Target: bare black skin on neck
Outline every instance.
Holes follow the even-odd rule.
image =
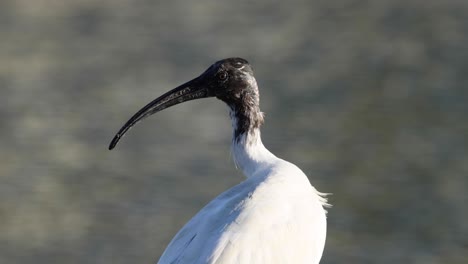
[[[259,96],[258,89],[251,66],[245,59],[239,58],[228,58],[217,62],[212,65],[203,73],[198,77],[173,89],[157,98],[146,105],[130,118],[118,132],[109,145],[109,149],[113,149],[130,128],[140,121],[153,114],[180,103],[192,100],[209,97],[215,97],[225,102],[231,108],[231,118],[233,119],[234,133],[233,140],[239,142],[243,135],[250,136],[263,122],[263,116],[259,108]]]
[[[260,127],[264,123],[263,115],[260,110],[259,105],[259,94],[257,85],[254,77],[252,68],[246,60],[239,58],[233,58],[220,61],[212,65],[219,71],[217,74],[219,80],[216,97],[226,103],[231,108],[231,118],[234,118],[234,133],[233,140],[238,142],[243,134],[248,135],[255,129]]]

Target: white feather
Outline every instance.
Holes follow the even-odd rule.
[[[314,264],[319,263],[323,251],[326,235],[326,212],[323,207],[327,205],[326,200],[310,183],[305,174],[295,165],[276,157],[263,146],[260,137],[260,131],[256,128],[251,135],[243,135],[240,141],[233,140],[232,152],[237,165],[243,172],[248,179],[221,194],[207,205],[188,222],[176,235],[165,250],[158,263],[163,264],[208,264],[253,263],[258,264],[291,263],[298,264],[303,263]]]

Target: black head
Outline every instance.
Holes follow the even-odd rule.
[[[201,98],[212,97],[216,97],[225,102],[233,109],[238,109],[254,106],[258,106],[258,90],[251,66],[245,59],[239,58],[228,58],[217,62],[212,65],[203,73],[198,77],[164,94],[151,102],[141,109],[131,118],[126,123],[115,136],[108,149],[113,149],[120,139],[131,127],[144,118],[164,109],[183,102]]]
[[[256,83],[251,66],[245,59],[239,58],[229,58],[227,59],[221,60],[215,63],[203,73],[200,77],[207,86],[211,95],[214,96],[230,105],[237,103],[246,95],[253,93],[258,94]]]

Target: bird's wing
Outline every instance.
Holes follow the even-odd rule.
[[[317,193],[302,172],[294,170],[294,174],[301,173],[301,177],[291,177],[287,175],[267,175],[250,178],[220,195],[206,206],[185,225],[174,238],[168,246],[158,263],[162,264],[211,263],[318,263],[321,257],[325,240],[326,226],[325,213]],[[281,168],[282,173],[288,170]]]
[[[235,220],[239,213],[235,209],[241,205],[246,198],[248,199],[249,193],[253,192],[258,184],[250,179],[249,179],[226,191],[213,200],[200,211],[178,232],[169,244],[157,264],[209,263],[207,261],[226,227]]]

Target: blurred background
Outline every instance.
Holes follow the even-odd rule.
[[[245,57],[253,65],[260,88],[262,110],[267,113],[262,140],[273,153],[298,165],[321,192],[331,192],[327,243],[321,263],[467,263],[468,255],[468,55],[468,0],[301,1],[149,1],[111,0],[105,1],[1,0],[0,9],[0,263],[155,263],[177,230],[208,202],[220,193],[243,180],[241,173],[235,170],[230,154],[231,129],[226,107],[220,101],[207,99],[183,104],[153,116],[133,129],[112,152],[107,150],[108,143],[123,123],[141,107],[162,93],[200,74],[214,61],[231,56]]]

